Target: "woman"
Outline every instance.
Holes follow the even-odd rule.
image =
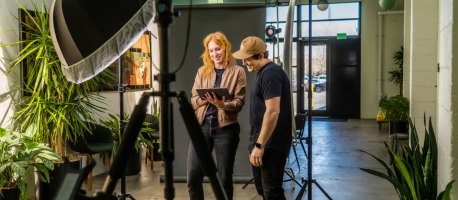
[[[246,77],[244,69],[242,67],[235,65],[235,60],[232,55],[231,50],[231,45],[222,32],[215,32],[207,36],[204,40],[205,51],[202,55],[204,66],[199,68],[193,85],[191,102],[198,120],[201,125],[207,144],[211,150],[215,149],[217,169],[224,188],[229,199],[232,199],[233,193],[233,181],[232,177],[236,152],[240,139],[239,137],[240,129],[237,118],[239,113],[244,105],[246,89]],[[188,191],[191,199],[204,199],[202,184],[204,175],[191,142],[189,146],[187,167]],[[229,94],[233,96],[231,101],[225,101],[225,97],[220,100],[216,98],[215,94],[206,93],[206,96],[201,98],[196,91],[197,88],[218,88],[223,87],[228,88]]]

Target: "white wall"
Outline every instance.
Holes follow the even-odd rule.
[[[383,37],[382,42],[383,46],[382,57],[382,80],[383,78],[382,91],[383,95],[391,96],[395,96],[400,94],[399,89],[399,85],[397,86],[392,82],[388,80],[390,76],[389,71],[393,70],[399,67],[394,63],[393,58],[394,53],[400,50],[404,40],[404,14],[397,14],[395,15],[387,15],[383,16]]]
[[[416,0],[411,2],[411,6],[410,57],[410,71],[410,116],[412,120],[417,122],[416,127],[417,130],[424,130],[424,126],[423,123],[425,114],[427,118],[431,117],[433,126],[436,127],[437,109],[437,77],[438,49],[438,1],[420,0]],[[424,131],[418,131],[419,141],[422,145],[424,138]]]
[[[375,119],[379,109],[377,95],[377,64],[378,46],[377,42],[378,16],[378,12],[382,11],[379,5],[378,1],[368,0],[362,0],[361,5],[362,9],[361,14],[361,119]],[[393,62],[392,58],[394,53],[403,45],[403,15],[390,15],[384,17],[384,22],[382,60],[382,95],[386,95],[391,96],[399,94],[399,88],[392,83],[388,81],[389,76],[388,72],[396,67]],[[397,1],[395,7],[391,10],[403,10],[404,2],[400,1]]]
[[[453,180],[458,180],[458,169],[453,166],[458,166],[458,160],[456,159],[458,155],[458,137],[453,134],[456,130],[458,123],[455,119],[458,115],[458,111],[454,107],[458,102],[456,95],[458,92],[458,87],[453,83],[458,80],[458,60],[454,59],[453,55],[458,52],[458,34],[457,36],[458,27],[455,22],[458,20],[458,5],[451,0],[441,0],[439,4],[439,46],[438,50],[439,54],[440,71],[438,74],[438,99],[437,106],[438,118],[437,127],[438,157],[438,191],[444,190],[447,183]],[[458,196],[458,192],[455,183],[452,192],[452,200]]]

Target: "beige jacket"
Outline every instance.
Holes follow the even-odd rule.
[[[218,118],[220,127],[222,127],[233,124],[238,122],[238,114],[242,109],[244,105],[246,92],[246,75],[244,69],[241,67],[233,64],[229,64],[223,74],[220,87],[226,87],[233,98],[228,104],[225,110],[218,109]],[[197,92],[196,91],[197,88],[213,88],[216,80],[216,74],[213,70],[210,75],[204,78],[202,74],[204,67],[200,67],[198,70],[192,90],[191,102],[198,120],[201,125],[203,121],[209,104],[210,103],[202,101]]]

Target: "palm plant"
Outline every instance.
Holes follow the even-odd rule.
[[[115,116],[111,114],[109,114],[109,120],[100,120],[100,123],[111,131],[113,140],[113,148],[111,153],[110,156],[115,155],[119,146],[120,142],[119,131],[120,133],[119,124],[119,119],[120,119],[119,115]],[[147,122],[143,122],[143,127],[141,129],[134,146],[137,152],[142,148],[144,148],[149,147],[147,146],[153,147],[153,145],[149,140],[145,139],[144,135],[146,136],[150,136],[149,132],[154,131],[153,129],[146,127],[150,125],[151,124]],[[123,121],[128,121],[130,116],[126,114],[125,113]],[[106,154],[102,153],[100,155],[104,163],[105,161],[105,155]]]
[[[434,131],[432,127],[431,116],[429,120],[429,132],[426,127],[426,117],[424,117],[425,133],[425,139],[422,147],[420,147],[417,131],[410,118],[408,120],[410,126],[411,134],[410,146],[406,145],[402,146],[398,143],[396,144],[400,145],[399,151],[395,152],[385,143],[385,146],[391,158],[394,162],[393,169],[390,168],[385,162],[371,154],[361,150],[363,152],[375,158],[386,169],[387,174],[370,169],[366,169],[360,168],[361,170],[389,181],[394,187],[400,199],[405,200],[416,200],[433,199],[446,200],[450,199],[450,193],[453,182],[448,183],[445,190],[438,195],[437,194],[437,164],[438,160],[437,145]]]
[[[401,50],[398,51],[394,53],[393,59],[396,65],[398,65],[398,67],[396,69],[389,71],[389,75],[390,73],[391,75],[388,80],[390,81],[394,81],[394,82],[396,86],[399,85],[400,89],[400,96],[403,96],[403,91],[402,93],[403,87],[403,46],[401,46]]]
[[[48,13],[43,2],[41,6],[40,10],[32,0],[33,10],[33,14],[18,3],[28,18],[30,23],[16,18],[27,30],[22,31],[29,36],[24,40],[13,43],[0,46],[1,47],[19,45],[23,47],[19,54],[18,58],[12,62],[9,71],[21,63],[26,63],[28,73],[24,82],[24,86],[23,90],[31,95],[25,98],[18,104],[23,108],[14,114],[13,119],[21,122],[21,126],[24,130],[31,126],[36,127],[39,134],[34,135],[33,140],[47,142],[52,148],[53,146],[60,155],[65,155],[65,143],[67,139],[73,141],[82,135],[84,129],[90,131],[85,122],[95,122],[95,118],[96,112],[103,112],[105,108],[95,105],[96,101],[104,105],[104,98],[97,93],[105,84],[109,84],[109,80],[114,78],[113,74],[106,70],[102,72],[99,76],[80,84],[75,84],[67,81],[60,68],[61,66],[58,56],[52,42],[49,26]],[[74,134],[70,133],[72,129],[76,132]]]
[[[27,174],[34,171],[33,169],[29,169],[29,167],[35,167],[39,176],[41,181],[46,182],[50,181],[48,170],[53,170],[54,166],[53,161],[59,161],[63,159],[44,143],[33,142],[32,139],[36,133],[36,129],[32,128],[28,129],[27,133],[22,133],[14,132],[9,129],[8,131],[0,127],[0,189],[7,188],[13,188],[18,187],[21,192],[20,199],[23,200],[27,199],[27,187],[24,180]]]

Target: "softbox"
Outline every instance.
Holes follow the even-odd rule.
[[[80,83],[90,79],[102,71],[112,63],[137,41],[142,34],[146,29],[148,25],[152,23],[154,16],[154,5],[153,0],[54,0],[51,6],[50,17],[50,28],[53,43],[61,62],[63,73],[69,82]]]

